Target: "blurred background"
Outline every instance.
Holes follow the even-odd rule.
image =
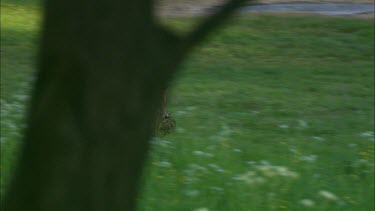
[[[152,139],[152,150],[145,170],[143,190],[139,200],[139,210],[194,210],[198,211],[219,210],[227,211],[308,210],[349,210],[368,211],[374,208],[374,42],[373,0],[307,0],[303,1],[275,0],[259,0],[257,5],[299,4],[299,8],[311,7],[311,3],[320,5],[321,9],[314,13],[297,10],[279,10],[267,12],[245,10],[226,22],[225,26],[215,32],[186,60],[170,91],[167,109],[177,121],[176,131],[168,136]],[[3,0],[1,6],[1,194],[6,190],[22,141],[25,113],[34,79],[42,13],[41,1]],[[165,0],[157,3],[156,10],[160,21],[179,33],[185,33],[204,15],[210,14],[223,0]],[[343,13],[338,14],[337,6],[350,3]],[[322,16],[318,11],[335,11]]]

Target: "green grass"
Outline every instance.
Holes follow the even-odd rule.
[[[169,107],[177,122],[177,129],[175,133],[161,139],[155,139],[144,177],[143,192],[139,199],[140,210],[192,210],[202,207],[212,210],[232,211],[305,210],[368,211],[373,209],[374,169],[373,100],[374,76],[374,33],[372,20],[293,15],[289,16],[260,15],[247,17],[237,17],[228,22],[222,30],[216,32],[187,59],[173,86]],[[25,106],[30,92],[34,74],[40,21],[38,7],[20,4],[2,3],[1,20],[1,186],[3,192],[10,177],[21,141]],[[166,21],[178,30],[184,31],[191,26],[192,20],[186,18]],[[338,199],[329,199],[318,193],[323,190],[333,193]],[[302,198],[316,202],[312,208],[301,203]]]

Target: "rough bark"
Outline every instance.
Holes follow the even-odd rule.
[[[181,38],[161,27],[154,20],[151,0],[100,0],[94,1],[52,0],[47,2],[40,54],[40,65],[31,105],[21,158],[10,188],[3,203],[3,211],[18,210],[59,211],[92,210],[103,211],[134,210],[140,176],[148,148],[148,141],[152,135],[154,115],[161,103],[163,90],[172,78],[179,64],[190,49],[198,43],[236,8],[242,1],[238,0],[232,1],[222,11],[203,22],[200,26],[185,38]]]

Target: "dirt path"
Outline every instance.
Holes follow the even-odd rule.
[[[372,18],[374,17],[374,4],[373,0],[258,0],[256,4],[260,4],[254,8],[249,8],[242,10],[248,12],[261,12],[259,11],[268,12],[283,12],[281,13],[290,12],[305,12],[329,15],[348,15],[357,17]],[[226,0],[161,0],[157,7],[157,12],[162,16],[189,16],[204,15],[213,7],[221,4]],[[364,4],[373,4],[371,5],[362,5]]]
[[[306,12],[320,14],[336,16],[345,15],[345,16],[363,14],[374,13],[374,4],[347,4],[339,3],[341,4],[333,3],[323,3],[319,4],[303,3],[296,3],[292,4],[288,3],[286,4],[271,4],[263,5],[247,6],[240,8],[240,12],[276,12],[274,11],[281,12]]]

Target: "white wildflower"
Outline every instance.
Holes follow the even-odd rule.
[[[300,204],[306,207],[313,207],[315,204],[316,203],[312,200],[308,199],[303,199],[299,201]]]
[[[205,153],[205,156],[208,157],[212,157],[215,156],[211,153]]]
[[[191,171],[190,169],[190,171],[194,173],[194,172],[198,171],[203,172],[207,172],[207,169],[204,167],[197,164],[190,164]]]
[[[9,122],[7,125],[9,128],[10,129],[14,130],[17,129],[17,126]]]
[[[301,127],[305,128],[308,127],[308,123],[306,121],[302,120],[298,120],[298,122],[300,126]]]
[[[209,211],[209,209],[205,207],[201,207],[199,208],[193,210],[195,211]]]
[[[319,191],[318,195],[328,200],[330,200],[335,201],[339,199],[336,195],[330,192],[325,190],[320,190],[322,191]]]
[[[194,170],[188,169],[186,169],[182,171],[185,173],[185,174],[190,176],[194,174]]]
[[[168,168],[172,167],[172,164],[170,162],[164,161],[162,161],[158,163],[158,165],[159,167]]]
[[[214,186],[210,187],[211,190],[218,192],[222,192],[224,189],[220,187]]]
[[[193,151],[193,154],[197,156],[208,157],[213,157],[213,154],[212,153],[208,153],[201,151]]]
[[[311,138],[317,141],[323,141],[326,140],[322,137],[318,136],[314,136]]]
[[[278,174],[278,175],[286,177],[294,178],[298,178],[299,176],[299,174],[295,172],[290,170],[286,167],[282,166],[275,166],[275,169]]]
[[[300,153],[299,152],[298,150],[293,147],[288,147],[288,150],[293,153],[296,154]]]
[[[178,111],[174,114],[177,115],[183,115],[187,113],[186,111]]]
[[[255,168],[260,171],[267,171],[271,169],[272,167],[273,166],[265,165],[255,165]]]
[[[317,155],[309,155],[305,156],[301,156],[300,159],[302,161],[311,162],[315,162],[317,158]]]
[[[191,111],[196,109],[196,107],[194,106],[189,106],[185,108],[187,111]]]
[[[208,164],[209,167],[216,169],[220,168],[218,165],[214,164]]]
[[[193,164],[195,163],[189,165],[189,167],[193,169],[198,169],[203,167],[197,164]]]
[[[157,145],[164,148],[175,148],[169,145],[171,145],[171,143],[172,142],[168,141],[158,138],[154,138],[152,143],[155,145]]]
[[[270,165],[270,163],[266,160],[261,160],[259,163],[263,165]]]
[[[233,178],[235,180],[242,181],[246,183],[247,184],[252,185],[261,184],[265,182],[266,181],[263,177],[257,176],[255,172],[253,171],[249,171],[241,175],[239,175]]]
[[[280,174],[283,174],[289,171],[287,167],[281,166],[274,166],[275,171]]]
[[[210,167],[215,171],[221,173],[225,171],[225,170],[218,166],[219,165],[213,164],[208,164],[209,168]]]
[[[282,166],[276,166],[272,165],[267,161],[263,160],[258,163],[257,165],[255,161],[248,161],[248,162],[251,166],[252,170],[249,171],[240,175],[233,177],[233,179],[239,181],[243,181],[248,184],[260,184],[265,183],[267,178],[269,178],[279,176],[294,179],[299,177],[298,173],[290,170],[286,167]]]
[[[265,182],[265,179],[261,177],[257,177],[253,178],[253,179],[252,183],[255,184],[261,184]]]
[[[367,131],[360,133],[360,136],[363,137],[373,137],[374,136],[374,132],[372,131]]]
[[[275,171],[271,168],[265,168],[267,169],[263,169],[262,174],[267,177],[273,177],[277,175],[278,175],[276,171]]]
[[[18,95],[14,97],[17,99],[23,101],[28,99],[31,97],[28,95]]]
[[[186,184],[192,184],[194,183],[199,179],[193,178],[188,177],[190,178],[185,178],[183,182]]]
[[[193,154],[198,156],[202,156],[205,155],[205,152],[201,151],[193,151]]]
[[[289,128],[289,125],[285,124],[280,124],[279,126],[278,124],[279,128],[285,129]]]
[[[251,111],[252,114],[255,115],[259,114],[261,112],[257,111]]]
[[[374,136],[374,132],[372,131],[366,131],[361,133],[360,132],[360,136],[366,138],[370,139],[368,140],[371,141],[375,141]]]
[[[256,164],[256,161],[247,161],[247,164],[252,165]]]
[[[186,190],[184,193],[185,195],[190,196],[196,196],[200,194],[200,191],[198,190]]]
[[[226,125],[222,125],[222,129],[218,134],[219,137],[229,136],[233,131]]]

